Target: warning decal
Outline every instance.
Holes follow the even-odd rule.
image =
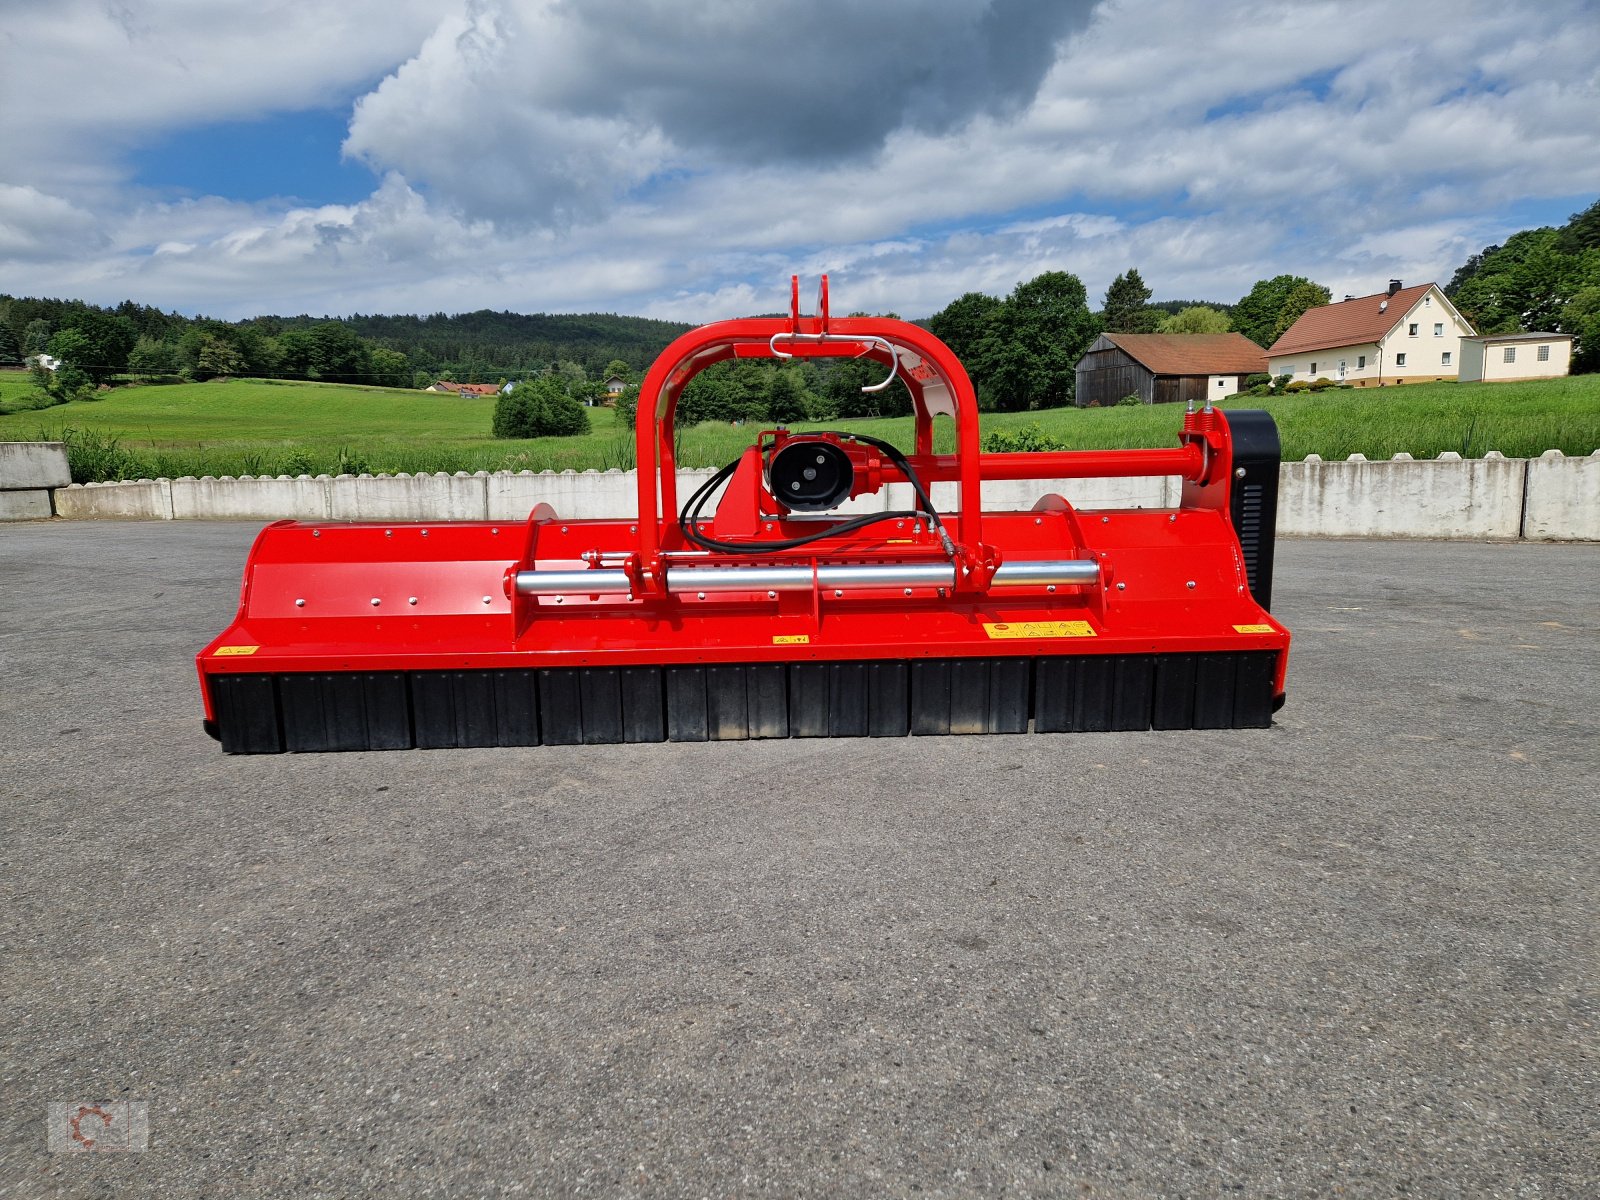
[[[1233,627],[1236,632],[1243,634],[1262,634],[1275,632],[1273,626],[1266,624],[1236,624]]]
[[[259,645],[231,645],[220,647],[214,652],[215,656],[229,656],[252,655],[258,651]]]
[[[795,644],[809,644],[810,640],[809,635],[801,634],[799,635],[774,635],[772,639],[772,644],[776,645]]]
[[[989,639],[1028,639],[1094,637],[1097,633],[1087,621],[1043,621],[1039,622],[983,623],[983,628]]]

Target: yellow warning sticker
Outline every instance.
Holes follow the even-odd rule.
[[[1262,634],[1275,632],[1274,627],[1267,624],[1237,624],[1233,626],[1236,632],[1243,634]]]
[[[809,644],[810,640],[810,635],[800,634],[798,635],[774,635],[772,639],[772,644],[776,645],[795,644]]]
[[[1087,621],[1044,621],[1040,622],[984,623],[983,627],[989,639],[1032,639],[1090,637],[1097,636],[1092,626]]]
[[[215,656],[233,656],[252,655],[258,651],[259,645],[230,645],[220,647],[214,652]]]

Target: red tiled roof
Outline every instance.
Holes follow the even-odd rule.
[[[448,381],[439,381],[435,386],[440,390],[447,391],[464,396],[486,396],[498,393],[499,387],[494,384],[465,384]]]
[[[1274,356],[1377,342],[1394,328],[1411,308],[1434,285],[1429,283],[1399,290],[1392,295],[1382,292],[1307,310],[1266,352]]]
[[[1157,375],[1213,375],[1266,373],[1267,361],[1262,349],[1239,332],[1221,334],[1150,334],[1106,333],[1105,337],[1130,356]]]

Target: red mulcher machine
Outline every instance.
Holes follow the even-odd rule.
[[[197,656],[208,731],[233,753],[736,739],[1266,727],[1283,699],[1289,633],[1269,614],[1279,443],[1269,415],[1252,411],[1190,410],[1175,449],[981,454],[975,390],[952,351],[923,328],[890,318],[829,318],[825,277],[815,315],[802,315],[795,281],[789,316],[715,322],[677,338],[646,373],[637,410],[638,518],[563,520],[541,503],[524,522],[381,523],[277,522],[261,532],[247,560],[236,621]],[[768,431],[680,506],[674,460],[674,411],[685,384],[700,370],[728,358],[870,357],[905,382],[915,404],[913,452],[857,433]],[[983,481],[1176,475],[1184,482],[1178,508],[1080,512],[1058,495],[1042,494],[1030,511],[982,511]],[[907,508],[846,517],[833,510],[894,483],[911,499]],[[953,420],[956,453],[934,453],[934,417]],[[929,488],[954,483],[956,510],[936,512]]]

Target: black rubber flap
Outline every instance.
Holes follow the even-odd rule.
[[[518,670],[249,674],[210,677],[217,735],[228,753],[591,744],[805,737],[891,737],[956,734],[1250,728],[1271,725],[1275,652],[1154,655],[1082,655],[1030,658],[958,658],[853,662]]]

